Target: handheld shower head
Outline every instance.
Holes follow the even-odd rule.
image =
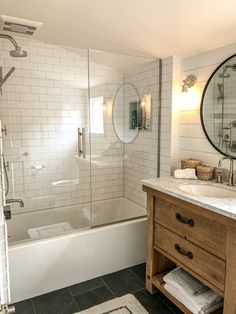
[[[14,49],[16,50],[11,50],[10,53],[11,56],[14,57],[26,57],[27,55],[27,51],[23,50],[22,50],[20,46],[18,46]]]

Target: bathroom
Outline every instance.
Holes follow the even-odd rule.
[[[207,82],[218,66],[236,52],[236,38],[217,35],[203,47],[199,38],[190,42],[187,33],[182,32],[177,45],[175,35],[170,32],[164,37],[160,25],[166,23],[165,16],[179,22],[168,9],[168,3],[162,3],[163,16],[157,12],[157,5],[150,1],[153,10],[144,14],[144,2],[132,13],[133,1],[126,2],[128,15],[123,17],[121,4],[96,3],[99,14],[94,11],[90,3],[71,1],[70,9],[64,0],[60,4],[45,2],[44,8],[36,1],[23,1],[21,5],[16,1],[2,0],[0,14],[0,61],[1,91],[0,98],[2,191],[1,196],[2,208],[1,304],[12,304],[3,313],[13,313],[13,304],[17,313],[76,313],[128,293],[134,295],[149,313],[183,313],[184,309],[163,294],[152,295],[145,278],[145,267],[151,268],[147,254],[148,250],[147,232],[151,217],[147,213],[153,195],[146,188],[153,188],[153,181],[149,182],[149,178],[164,178],[173,176],[175,170],[181,168],[181,161],[190,157],[201,161],[210,168],[219,166],[219,161],[224,155],[231,156],[229,149],[217,147],[218,141],[225,142],[218,129],[214,134],[216,138],[211,140],[204,119],[202,105]],[[233,15],[225,10],[219,2],[215,12],[221,26],[226,17],[234,23]],[[229,171],[233,164],[233,160],[221,160],[224,183],[229,179]],[[230,67],[218,83],[233,82],[234,69],[229,60]],[[215,92],[218,105],[226,96],[226,89],[222,91],[219,85]],[[198,32],[202,33],[205,26],[217,27],[205,18]],[[135,29],[131,17],[139,24],[140,34],[134,37]],[[158,13],[159,21],[153,29],[148,14],[155,20]],[[194,2],[191,9],[181,4],[189,13],[199,9]],[[234,127],[230,117],[231,129],[225,133],[232,135]],[[104,290],[106,295],[95,294],[98,288]],[[52,19],[49,13],[55,9],[56,14]],[[205,4],[207,13],[210,6],[207,0]],[[150,33],[150,38],[144,35],[144,30]],[[91,21],[91,29],[85,27]],[[84,290],[87,282],[90,290]],[[126,26],[129,31],[125,39]],[[188,77],[194,78],[189,84]],[[181,26],[175,30],[180,33]],[[234,144],[232,140],[232,158]]]

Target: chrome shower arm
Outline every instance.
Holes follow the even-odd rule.
[[[16,49],[20,47],[17,43],[14,38],[9,35],[4,34],[0,34],[0,38],[2,38],[10,40],[12,44],[13,44]]]

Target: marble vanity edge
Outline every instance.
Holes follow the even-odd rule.
[[[217,213],[222,215],[236,220],[236,198],[212,198],[214,197],[209,198],[200,196],[196,196],[186,193],[182,191],[178,188],[178,184],[185,183],[200,183],[205,184],[201,181],[181,179],[176,179],[173,177],[163,177],[161,178],[156,178],[146,179],[141,181],[142,185],[146,186],[158,191],[162,192],[189,202],[191,203],[210,210]]]

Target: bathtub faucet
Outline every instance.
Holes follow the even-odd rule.
[[[6,202],[6,204],[15,203],[19,203],[20,207],[24,207],[24,202],[20,199],[7,199]]]

